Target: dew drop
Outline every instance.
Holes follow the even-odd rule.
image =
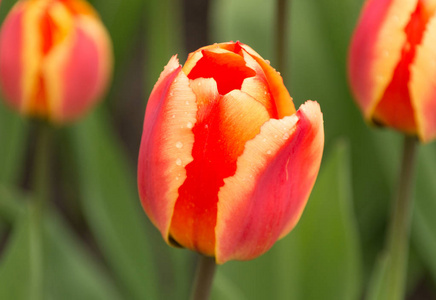
[[[208,124],[205,124],[204,128],[207,129],[208,129]]]
[[[179,179],[179,177],[174,178],[176,179],[177,182]]]
[[[189,105],[189,101],[186,101],[186,105]]]
[[[174,82],[175,84],[177,81],[177,79],[175,79]]]
[[[266,142],[268,140],[265,138],[264,137],[263,142]]]
[[[269,155],[273,152],[270,150],[268,150],[267,153]]]
[[[173,96],[173,92],[169,92],[171,93],[168,95]]]
[[[270,61],[269,60],[265,60],[266,63],[269,64],[270,64]]]
[[[176,161],[176,165],[181,166],[182,165],[182,161],[179,157]]]
[[[179,141],[179,142],[176,143],[176,148],[181,149],[183,147],[183,143]]]
[[[274,135],[274,138],[277,138],[278,136],[279,135]]]
[[[175,118],[175,115],[172,115],[172,118]]]
[[[193,124],[190,122],[187,123],[187,128],[191,129],[192,127],[193,129]]]
[[[283,136],[283,140],[285,140],[289,139],[290,135],[287,133],[286,132]]]

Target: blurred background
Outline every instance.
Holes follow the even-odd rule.
[[[10,110],[0,100],[0,299],[32,299],[32,290],[43,289],[44,299],[187,299],[195,267],[196,255],[188,251],[168,247],[143,212],[136,189],[136,165],[147,98],[161,71],[173,54],[177,54],[183,64],[188,53],[208,44],[236,40],[246,43],[276,67],[274,27],[276,11],[275,1],[252,0],[89,0],[100,14],[111,35],[114,44],[115,66],[111,88],[98,108],[74,125],[55,129],[49,168],[51,172],[50,211],[45,217],[42,232],[38,232],[29,208],[32,198],[29,180],[35,141],[35,131],[31,123]],[[401,154],[402,138],[397,132],[367,127],[351,97],[346,79],[346,61],[348,44],[362,5],[363,0],[293,0],[288,4],[287,53],[286,70],[280,70],[297,107],[307,99],[318,100],[324,115],[326,139],[324,155],[319,177],[300,222],[292,232],[261,257],[249,262],[230,262],[218,267],[211,299],[368,299],[383,270],[384,257],[382,252],[390,202],[395,193]],[[436,299],[436,144],[420,146],[417,172],[407,291],[408,299]],[[3,0],[0,9],[1,23],[15,0]]]

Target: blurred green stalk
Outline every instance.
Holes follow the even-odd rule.
[[[205,300],[209,299],[211,291],[214,276],[216,267],[215,258],[206,256],[200,255],[198,259],[198,263],[195,277],[192,291],[191,296],[191,300]]]
[[[388,275],[387,280],[388,300],[401,300],[405,298],[405,288],[407,276],[407,269],[409,245],[409,234],[411,221],[412,201],[412,194],[414,183],[414,177],[416,161],[417,145],[416,137],[405,136],[402,162],[398,190],[392,208],[392,213],[387,244],[387,249],[390,260],[387,272]]]
[[[31,285],[30,289],[32,297],[36,300],[43,299],[43,280],[44,276],[43,271],[43,255],[42,234],[43,218],[46,204],[47,204],[49,196],[49,180],[50,150],[51,130],[50,125],[43,121],[35,121],[36,133],[37,137],[33,167],[31,177],[34,201],[31,206],[31,221],[33,234],[31,234],[32,239],[34,239],[31,244],[33,246],[31,250]]]
[[[288,0],[277,0],[276,5],[276,26],[275,30],[276,38],[276,43],[275,47],[276,53],[276,59],[277,69],[281,74],[284,79],[287,70],[286,65],[286,58],[289,54],[286,52],[287,22],[288,18],[287,17],[287,10]]]

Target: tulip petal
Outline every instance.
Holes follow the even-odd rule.
[[[198,111],[197,124],[193,129],[195,137],[195,142],[192,153],[194,159],[192,163],[186,166],[187,174],[187,179],[179,190],[179,197],[175,206],[171,227],[171,235],[180,245],[207,255],[214,255],[215,249],[214,229],[216,224],[216,215],[219,189],[224,183],[223,179],[235,174],[237,158],[243,153],[246,141],[250,140],[258,134],[262,125],[270,118],[263,105],[248,95],[238,90],[234,90],[224,96],[219,96],[215,80],[200,78],[191,82],[191,87],[197,98]]]
[[[255,59],[262,69],[265,75],[267,81],[270,88],[270,93],[273,99],[276,106],[278,117],[281,118],[292,115],[296,112],[294,104],[291,96],[290,95],[283,82],[283,80],[279,73],[272,67],[268,63],[249,47],[245,45],[241,44],[241,47]]]
[[[271,118],[279,118],[277,111],[277,108],[272,98],[268,84],[268,81],[263,70],[254,58],[244,50],[242,50],[243,56],[247,66],[252,69],[256,71],[256,76],[252,77],[245,78],[241,87],[241,91],[245,92],[261,103],[265,107],[269,114]]]
[[[409,88],[411,96],[411,100],[415,110],[415,116],[418,130],[418,134],[421,140],[425,142],[436,138],[436,51],[436,17],[433,17],[429,22],[421,44],[417,46],[415,59],[410,68],[411,72],[411,78],[409,84]]]
[[[192,127],[196,122],[197,109],[195,96],[189,86],[189,81],[185,74],[183,73],[176,57],[174,55],[163,71],[150,96],[145,115],[141,145],[138,162],[138,185],[141,201],[145,211],[153,223],[160,231],[164,239],[168,242],[169,228],[179,188],[186,178],[185,166],[192,161],[192,149],[194,141],[194,136],[192,132]]]
[[[25,12],[23,16],[23,41],[25,41],[22,57],[24,69],[22,81],[23,96],[21,110],[26,114],[36,115],[45,117],[48,104],[45,97],[45,87],[40,72],[40,66],[43,55],[43,36],[41,28],[43,23],[43,18],[48,1],[33,1],[29,2],[24,2],[23,9]],[[41,26],[36,26],[37,24]]]
[[[5,96],[5,100],[12,106],[19,110],[22,104],[22,87],[23,65],[22,61],[23,49],[23,26],[22,22],[23,18],[23,4],[18,4],[8,15],[3,24],[0,36],[0,45],[8,45],[6,46],[0,46],[0,83]]]
[[[51,82],[46,86],[56,89],[62,87],[62,92],[53,91],[52,104],[54,107],[53,119],[56,121],[64,122],[73,120],[80,116],[100,99],[106,88],[111,71],[112,60],[110,39],[105,29],[99,21],[90,17],[82,16],[75,19],[75,32],[74,39],[69,43],[65,42],[64,45],[57,47],[57,51],[47,58],[47,64],[52,67],[46,69],[47,82]],[[56,77],[63,73],[62,80],[56,86]]]
[[[403,47],[407,39],[405,31],[406,26],[410,20],[410,16],[416,7],[418,0],[368,0],[363,10],[350,47],[349,65],[349,72],[351,87],[359,105],[367,119],[370,120],[377,105],[384,93],[391,80],[396,67],[400,60]]]
[[[316,102],[307,101],[296,114],[279,120],[272,119],[263,126],[260,133],[252,140],[247,142],[244,153],[238,158],[236,174],[224,180],[224,184],[219,193],[218,212],[216,230],[216,257],[217,263],[223,263],[232,259],[246,260],[251,259],[267,251],[277,239],[288,233],[295,225],[300,217],[316,178],[319,168],[323,151],[324,135],[322,116],[319,106]]]

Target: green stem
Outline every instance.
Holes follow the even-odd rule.
[[[211,291],[214,276],[216,267],[215,258],[201,255],[200,254],[199,258],[191,296],[191,300],[205,300],[209,299]]]
[[[390,259],[388,274],[387,288],[389,296],[388,300],[400,300],[404,299],[405,289],[405,285],[407,277],[407,270],[409,243],[409,235],[411,219],[412,203],[412,192],[413,192],[416,155],[417,151],[417,141],[415,137],[405,136],[404,143],[403,157],[399,182],[398,193],[393,204],[390,228],[388,239],[388,252]]]
[[[275,30],[276,38],[276,43],[275,47],[276,51],[276,57],[277,69],[280,71],[283,78],[285,77],[287,69],[286,66],[286,57],[288,56],[286,52],[287,22],[288,18],[287,17],[287,0],[277,0],[276,5],[276,26]]]
[[[31,294],[34,299],[43,299],[43,280],[44,276],[43,271],[43,249],[42,236],[44,211],[49,198],[49,184],[50,146],[50,134],[51,134],[49,125],[39,121],[35,123],[37,139],[36,143],[33,167],[31,176],[34,201],[31,206],[31,232],[32,230],[31,239],[31,269]]]

